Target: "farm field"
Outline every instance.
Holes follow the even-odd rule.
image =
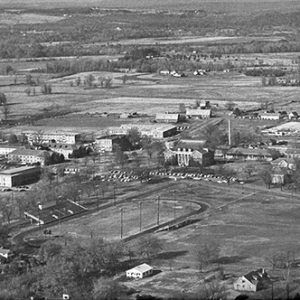
[[[296,109],[295,102],[298,98],[298,87],[261,87],[260,78],[248,77],[238,74],[217,74],[204,77],[173,78],[154,75],[146,77],[141,74],[132,75],[124,86],[121,82],[122,73],[94,72],[93,76],[109,76],[113,78],[113,89],[85,89],[81,87],[71,87],[70,82],[78,76],[84,77],[92,72],[56,79],[50,80],[53,91],[51,95],[43,95],[37,86],[35,96],[27,96],[24,92],[26,85],[13,85],[14,76],[2,76],[7,85],[1,87],[0,91],[6,94],[10,104],[11,114],[14,118],[41,112],[45,109],[57,104],[61,108],[68,108],[74,112],[131,112],[136,111],[151,114],[163,111],[173,111],[178,109],[178,104],[183,103],[188,105],[199,99],[204,99],[222,105],[231,100],[242,107],[256,107],[266,101],[274,102],[276,106],[289,106]],[[137,81],[138,76],[144,76]],[[24,80],[21,76],[20,83]]]

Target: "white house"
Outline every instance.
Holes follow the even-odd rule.
[[[126,277],[131,278],[143,278],[151,275],[152,273],[153,275],[153,268],[147,264],[145,263],[142,264],[131,269],[126,271]]]
[[[6,259],[10,258],[13,254],[10,249],[7,249],[0,247],[0,256]]]
[[[263,120],[279,120],[280,118],[280,114],[278,113],[269,113],[265,112],[265,113],[260,114],[260,118]]]
[[[261,268],[255,271],[252,271],[243,276],[240,277],[233,283],[234,289],[240,291],[244,291],[255,292],[264,288],[266,284],[270,283],[270,278],[263,268]]]

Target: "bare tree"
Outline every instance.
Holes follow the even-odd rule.
[[[226,288],[226,287],[217,280],[214,280],[201,286],[199,290],[197,295],[197,299],[202,300],[208,299],[211,300],[225,300],[227,295]]]
[[[218,259],[219,255],[220,249],[219,245],[214,241],[211,241],[198,246],[195,250],[196,250],[196,256],[199,266],[199,270],[203,272],[203,268],[207,266],[211,263]]]
[[[7,120],[10,113],[10,109],[7,103],[7,102],[3,104],[2,107],[2,111],[4,118],[4,120]]]

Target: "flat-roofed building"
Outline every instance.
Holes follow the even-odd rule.
[[[22,164],[39,164],[42,166],[44,166],[48,157],[49,157],[49,153],[47,151],[43,150],[22,149],[18,149],[8,154],[8,159],[12,161],[16,161],[21,163]]]
[[[123,130],[124,134],[127,134],[129,130],[135,128],[140,132],[142,136],[147,136],[151,137],[155,139],[161,139],[175,135],[177,132],[177,127],[173,125],[167,124],[140,124],[136,123],[138,124],[125,124],[121,125],[120,129]]]
[[[78,148],[74,145],[70,144],[50,143],[42,145],[47,147],[52,151],[58,153],[64,156],[65,160],[66,159],[70,158],[70,155],[72,155],[74,150]]]
[[[156,116],[155,121],[161,123],[178,123],[179,121],[179,114],[177,113],[157,113]]]
[[[205,119],[209,119],[212,115],[211,109],[191,108],[187,108],[186,111],[186,115],[188,118]]]
[[[5,170],[0,171],[0,186],[7,187],[19,186],[20,185],[29,184],[35,182],[39,180],[41,171],[39,167],[34,167],[25,166],[21,167]]]
[[[280,113],[270,113],[264,112],[266,113],[261,113],[260,116],[261,119],[264,120],[279,120],[281,116],[280,117]]]
[[[46,143],[50,143],[71,144],[75,144],[80,141],[81,137],[81,134],[77,132],[71,132],[55,131],[51,132],[47,131],[43,132],[42,130],[41,132],[35,131],[27,131],[25,132],[24,133],[27,138],[28,138],[28,142],[32,144],[35,143],[40,143],[38,144]]]

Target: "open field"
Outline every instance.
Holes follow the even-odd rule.
[[[196,183],[189,184],[185,195],[193,196],[197,195],[213,207],[220,207],[220,209],[210,210],[200,222],[174,231],[156,234],[164,242],[165,250],[170,255],[161,256],[165,258],[156,260],[155,266],[163,272],[154,277],[137,282],[131,282],[127,285],[142,291],[146,294],[167,295],[171,297],[181,294],[183,289],[187,293],[195,292],[199,285],[199,275],[202,279],[210,273],[198,274],[197,269],[197,262],[195,254],[198,245],[212,241],[217,242],[220,246],[220,257],[219,262],[224,269],[227,279],[224,283],[235,297],[238,293],[232,291],[232,285],[233,279],[240,275],[264,266],[271,274],[271,267],[266,260],[267,257],[279,251],[294,250],[299,259],[300,243],[297,237],[300,227],[297,217],[300,208],[298,199],[294,199],[289,196],[275,196],[269,192],[256,191],[237,189],[233,186],[229,189],[220,191],[214,187]],[[291,270],[293,279],[299,278],[300,272],[299,268]],[[270,295],[270,289],[264,292]]]
[[[235,43],[252,42],[256,41],[257,42],[277,42],[285,38],[279,36],[273,37],[265,37],[261,36],[251,37],[247,37],[215,36],[208,37],[200,36],[186,36],[184,37],[170,38],[166,37],[154,38],[129,39],[120,40],[116,42],[112,42],[109,44],[115,45],[119,44],[120,45],[144,45],[142,46],[151,45],[165,45],[192,44],[194,45],[226,43],[227,44]],[[93,45],[104,45],[107,43],[96,43]]]
[[[42,15],[30,13],[15,14],[7,13],[3,13],[1,14],[0,15],[0,24],[10,25],[21,24],[27,24],[46,23],[55,22],[59,21],[63,19],[63,17],[54,16],[46,15]]]
[[[74,7],[97,6],[104,8],[116,8],[139,9],[171,9],[175,10],[192,9],[205,9],[213,11],[220,11],[225,12],[232,11],[244,13],[266,11],[278,9],[283,11],[292,10],[299,6],[298,1],[292,0],[279,1],[277,0],[267,0],[263,1],[255,0],[250,1],[248,0],[241,0],[237,1],[231,0],[204,0],[200,1],[196,0],[169,0],[165,1],[155,0],[148,1],[144,0],[91,0],[84,1],[78,0],[54,0],[50,2],[46,0],[28,0],[24,1],[20,0],[1,0],[1,7],[15,7],[19,8],[38,7],[48,8],[67,7]]]
[[[94,114],[107,112],[109,113],[136,112],[153,116],[156,112],[177,111],[180,104],[192,105],[198,99],[208,100],[214,104],[218,104],[219,108],[223,108],[227,101],[233,101],[240,109],[253,108],[259,108],[262,102],[273,102],[276,110],[282,110],[283,106],[287,110],[297,110],[300,106],[298,101],[299,87],[262,87],[260,77],[249,77],[236,73],[214,73],[204,77],[197,77],[190,75],[186,78],[176,78],[160,76],[156,74],[130,74],[126,84],[122,84],[121,77],[124,73],[94,72],[89,72],[50,80],[48,75],[44,76],[32,73],[33,79],[38,77],[52,83],[52,95],[43,95],[39,86],[35,87],[35,96],[27,96],[25,92],[27,87],[24,83],[25,76],[18,76],[18,84],[14,86],[14,76],[2,76],[0,81],[4,83],[0,88],[0,92],[4,92],[7,96],[10,110],[10,117],[16,119],[29,115],[40,114],[48,109],[68,110],[69,114],[65,116],[56,117],[55,121],[48,119],[40,121],[35,125],[52,126],[58,126],[91,127],[101,129],[133,120],[111,119],[105,119]],[[88,74],[92,74],[96,77],[113,77],[113,85],[111,89],[96,88],[92,89],[85,89],[81,86],[71,86],[70,83],[80,76],[83,80]],[[85,118],[80,118],[81,114],[85,114]],[[96,116],[88,116],[88,114]]]

